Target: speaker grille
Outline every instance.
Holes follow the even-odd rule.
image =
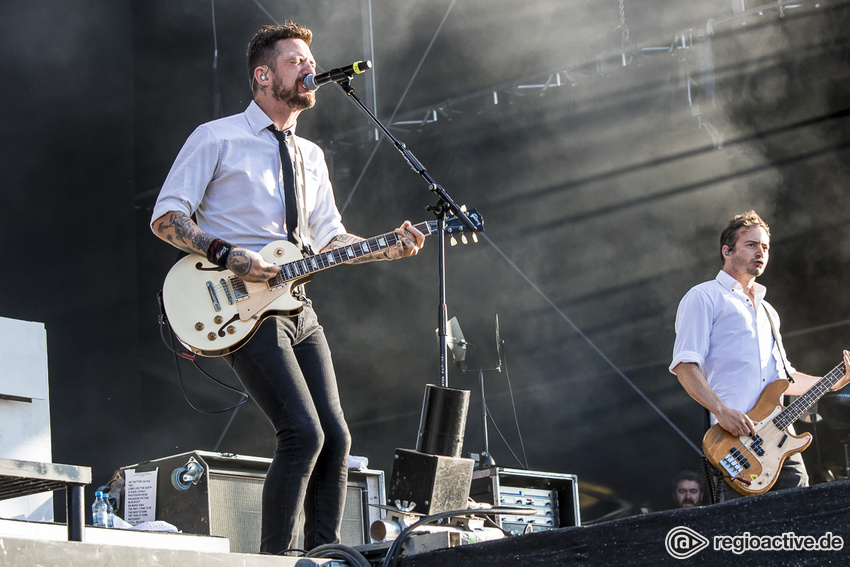
[[[255,553],[260,549],[260,536],[263,477],[230,476],[211,471],[209,478],[210,520],[210,534],[229,538],[232,552]]]
[[[357,487],[348,486],[346,493],[346,498],[343,518],[341,528],[341,542],[349,546],[365,545],[364,536],[364,526],[367,531],[368,529],[364,515],[368,503],[364,503],[364,491]]]

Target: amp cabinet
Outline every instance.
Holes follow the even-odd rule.
[[[232,552],[258,553],[260,544],[262,488],[271,459],[197,450],[122,467],[115,474],[123,479],[127,470],[138,472],[157,471],[157,491],[155,518],[172,524],[185,533],[228,537]],[[341,537],[341,544],[356,546],[370,543],[369,530],[372,522],[385,516],[381,507],[386,502],[383,472],[366,469],[350,469],[349,474]],[[197,482],[182,480],[186,472],[196,472]],[[123,509],[116,512],[123,517]]]

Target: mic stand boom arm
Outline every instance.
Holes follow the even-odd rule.
[[[428,183],[429,189],[439,197],[438,204],[426,207],[436,215],[439,235],[438,246],[439,278],[439,295],[440,299],[438,332],[440,348],[441,386],[448,388],[448,366],[447,313],[445,275],[445,215],[451,211],[470,231],[476,232],[476,228],[460,208],[447,193],[430,175],[424,167],[416,158],[381,122],[359,99],[346,76],[346,79],[336,81],[347,95],[351,97],[358,105],[392,142],[413,170],[417,173]]]

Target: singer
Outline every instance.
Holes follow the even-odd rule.
[[[362,240],[346,231],[335,203],[323,152],[319,146],[294,134],[299,115],[315,105],[315,93],[304,86],[305,77],[315,74],[315,62],[310,48],[312,31],[288,20],[284,25],[263,26],[250,41],[247,52],[249,77],[254,99],[243,113],[211,121],[198,127],[185,142],[165,180],[153,212],[151,226],[157,236],[181,250],[207,258],[248,281],[263,282],[276,275],[278,269],[258,252],[268,243],[288,239],[309,255],[313,249],[325,252]],[[351,441],[338,393],[336,376],[324,331],[302,287],[292,293],[304,307],[297,316],[269,316],[245,345],[224,358],[275,429],[276,449],[263,486],[261,553],[281,554],[298,548],[301,533],[305,549],[339,541],[347,479],[347,461]],[[424,236],[407,221],[394,231],[400,236],[399,245],[361,257],[359,261],[389,260],[416,255],[424,243]],[[304,524],[299,526],[299,515],[303,510]]]

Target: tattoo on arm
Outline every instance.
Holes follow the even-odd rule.
[[[242,250],[238,248],[235,248],[228,258],[228,267],[236,276],[245,276],[250,272],[254,261]]]
[[[198,227],[185,213],[173,211],[162,217],[156,226],[156,231],[159,236],[174,246],[186,252],[205,255],[213,238]]]
[[[351,234],[347,233],[335,236],[321,251],[321,253],[340,248],[365,240],[364,238]],[[356,258],[347,262],[349,264],[359,264],[371,262],[384,259],[389,260],[393,259],[389,255],[387,250],[383,250]]]
[[[363,238],[350,234],[346,233],[335,236],[322,251],[324,252],[343,247],[364,240]]]

